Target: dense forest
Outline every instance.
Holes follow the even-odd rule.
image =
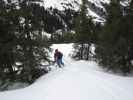
[[[122,5],[123,0],[111,0],[110,4],[103,4],[106,10],[104,13],[103,13],[106,21],[101,23],[99,22],[94,22],[93,17],[89,15],[87,10],[90,5],[87,0],[82,0],[79,11],[75,11],[71,9],[67,8],[61,11],[55,8],[46,8],[40,5],[43,1],[39,0],[15,0],[17,1],[11,0],[0,0],[0,87],[7,83],[18,81],[21,82],[26,82],[30,84],[32,83],[39,77],[44,74],[48,72],[44,69],[40,69],[41,62],[47,62],[50,66],[51,62],[49,58],[50,45],[54,43],[74,43],[75,52],[72,57],[77,60],[94,60],[100,64],[104,68],[108,71],[110,70],[114,72],[120,72],[126,75],[133,71],[133,37],[132,39],[133,33],[133,1],[129,2],[129,4],[125,6]],[[95,54],[92,54],[91,49],[90,49],[93,44],[95,47]],[[48,37],[44,34],[50,34],[50,37]]]
[[[122,72],[125,76],[133,70],[133,61],[132,63],[133,57],[133,53],[132,48],[133,50],[133,37],[132,39],[133,33],[132,23],[133,21],[133,1],[130,2],[129,5],[125,6],[122,5],[122,1],[120,0],[111,0],[110,4],[108,5],[104,5],[104,6],[106,10],[105,16],[106,20],[104,23],[105,24],[95,23],[92,20],[94,19],[90,16],[87,16],[87,0],[82,0],[82,3],[80,13],[78,18],[76,19],[78,20],[76,26],[75,30],[76,34],[76,39],[75,52],[77,52],[74,56],[74,58],[79,59],[81,59],[88,60],[90,55],[91,58],[92,56],[90,49],[91,45],[94,44],[95,46],[95,52],[96,54],[94,56],[96,61],[104,68],[108,70],[112,70],[114,72]]]

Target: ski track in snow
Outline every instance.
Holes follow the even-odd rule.
[[[68,56],[72,49],[72,44],[68,45],[64,44],[53,45],[52,48],[55,49],[57,48],[64,53],[64,59],[65,63],[66,63],[64,68],[59,68],[50,72],[49,74],[45,75],[38,79],[35,83],[30,86],[26,88],[17,90],[2,92],[0,92],[0,100],[133,100],[133,94],[132,96],[133,90],[133,78],[131,77],[126,77],[118,76],[111,74],[103,72],[98,66],[95,62],[89,61],[91,62],[81,61],[75,61],[71,60]]]

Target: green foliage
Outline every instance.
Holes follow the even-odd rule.
[[[76,55],[78,55],[79,59],[83,59],[87,60],[89,59],[90,47],[91,43],[94,43],[95,42],[95,38],[94,38],[96,34],[95,33],[95,26],[93,22],[91,17],[89,16],[87,16],[87,11],[88,13],[87,9],[88,5],[88,1],[86,0],[82,0],[82,2],[80,10],[79,15],[75,20],[75,28],[76,36],[75,34],[76,42],[77,42],[79,46],[74,46],[79,48],[78,49],[79,50]],[[87,55],[86,57],[84,56]],[[78,48],[74,48],[76,49]]]
[[[131,49],[133,45],[133,42],[131,38],[133,32],[131,26],[132,28],[131,22],[132,24],[132,19],[128,17],[133,14],[132,13],[127,11],[130,9],[124,11],[126,13],[124,14],[123,14],[123,10],[120,4],[120,0],[112,1],[114,0],[112,0],[110,5],[106,6],[107,14],[107,20],[103,28],[103,32],[100,35],[100,40],[99,44],[96,49],[96,51],[99,63],[109,70],[113,70],[115,72],[120,71],[125,74],[129,73],[132,69],[133,65],[132,66],[131,62],[133,58],[133,54]],[[131,7],[130,10],[132,9]]]
[[[11,7],[5,4],[6,3],[2,0],[0,3],[0,74],[1,78],[5,78],[7,76],[11,78],[13,78],[13,69],[12,67],[14,64],[15,60],[14,56],[14,52],[13,51],[16,44],[16,37],[14,33],[16,29],[16,28],[12,26],[16,26],[15,22],[17,21],[13,22],[13,21],[15,17],[11,16],[10,11],[10,10],[8,12],[8,9],[11,9],[13,10],[15,15],[17,14],[15,14],[16,12],[14,10],[14,6]],[[5,72],[6,70],[6,74],[4,74]],[[12,75],[8,75],[11,74],[12,74]]]
[[[75,33],[71,32],[66,32],[63,34],[64,40],[63,38],[64,42],[68,43],[72,43],[75,42]]]
[[[53,34],[53,39],[54,43],[71,43],[75,42],[75,33],[71,32],[60,32],[58,33],[59,32]]]
[[[92,25],[91,20],[92,22],[91,17],[90,19],[87,15],[87,0],[82,0],[82,3],[80,11],[81,10],[79,13],[79,17],[78,15],[77,19],[75,19],[75,26],[76,36],[77,42],[84,42],[82,43],[86,42],[90,42],[90,38],[89,40],[91,32],[91,23]]]
[[[7,80],[14,81],[18,80],[19,81],[25,81],[31,83],[43,73],[41,72],[45,73],[44,71],[40,70],[39,66],[43,60],[43,62],[49,62],[48,55],[49,45],[47,37],[43,37],[42,33],[45,28],[44,27],[45,24],[43,18],[42,9],[39,4],[33,3],[36,1],[34,0],[23,0],[13,3],[15,2],[10,1],[10,0],[6,2],[2,0],[0,2],[0,80],[7,82],[5,81]],[[41,0],[35,0],[39,2]],[[17,64],[15,63],[19,63],[19,65]]]

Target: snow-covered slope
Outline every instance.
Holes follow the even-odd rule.
[[[76,11],[79,10],[81,2],[81,0],[44,0],[44,7],[49,8],[51,8],[49,7],[55,8],[59,10],[63,10],[68,8],[72,9]],[[88,0],[88,14],[93,17],[95,17],[93,18],[97,21],[104,21],[104,15],[103,15],[105,10],[102,4],[108,4],[110,0]]]
[[[106,73],[101,70],[95,62],[78,61],[74,61],[69,58],[69,56],[68,56],[72,49],[72,44],[57,44],[59,45],[54,45],[51,47],[55,49],[57,48],[63,52],[65,57],[64,56],[65,67],[61,69],[57,68],[58,69],[54,70],[48,74],[43,76],[30,86],[26,88],[18,90],[4,92],[0,92],[0,100],[133,100],[133,94],[132,96],[133,90],[133,85],[132,87],[133,81],[133,77],[124,77]]]
[[[64,10],[65,8],[63,7],[70,8],[75,10],[79,9],[79,4],[81,4],[81,1],[79,0],[44,0],[44,6],[49,8],[50,7],[57,8],[59,10]]]
[[[56,8],[60,10],[63,10],[64,8],[65,7],[69,7],[75,9],[75,10],[79,9],[79,5],[81,4],[81,0],[44,0],[44,6],[49,8],[50,7]],[[110,0],[88,0],[88,2],[92,3],[98,7],[99,7],[103,8],[102,3],[109,3]]]

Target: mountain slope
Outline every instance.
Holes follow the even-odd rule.
[[[44,0],[44,7],[48,8],[53,7],[51,8],[55,8],[59,10],[71,9],[76,11],[79,10],[81,2],[81,0]],[[104,18],[105,10],[103,6],[103,4],[108,4],[110,0],[88,0],[88,14],[92,16],[97,21],[104,21]]]
[[[81,0],[44,0],[44,6],[49,8],[50,7],[56,8],[60,10],[62,10],[66,7],[68,7],[69,9],[69,6],[72,10],[72,8],[76,10],[79,9],[80,3],[81,5]],[[102,4],[105,3],[109,3],[110,0],[88,0],[89,3],[91,3],[100,8],[103,8]]]

